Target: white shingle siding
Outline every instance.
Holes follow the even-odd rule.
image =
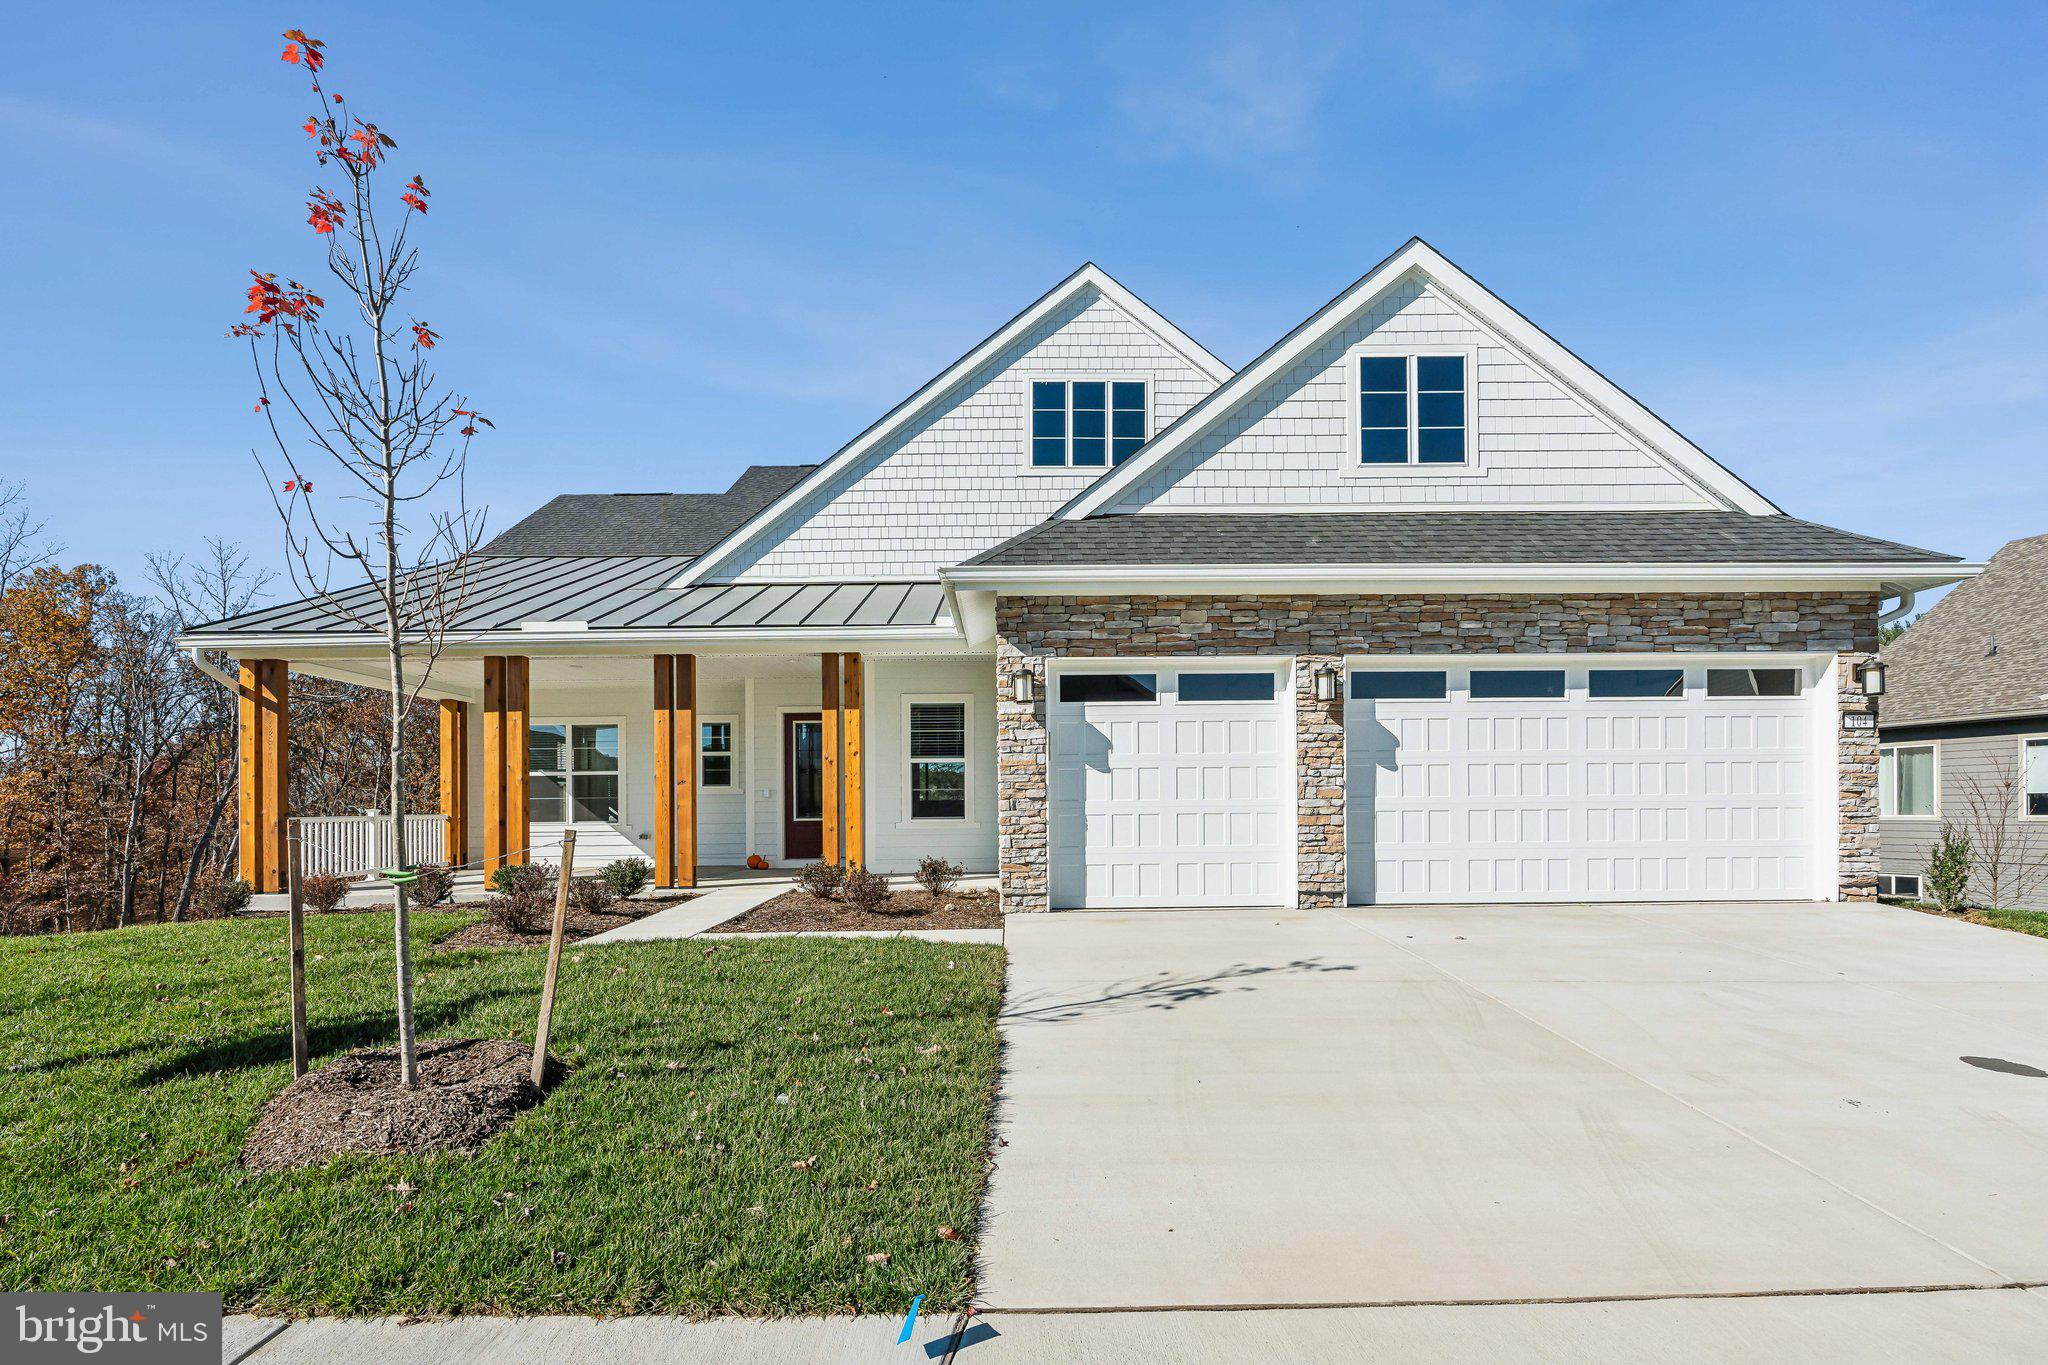
[[[1275,506],[1622,505],[1652,509],[1718,506],[1570,392],[1505,348],[1434,289],[1410,281],[1396,288],[1286,373],[1247,399],[1213,432],[1142,480],[1109,510]],[[1407,468],[1356,476],[1346,352],[1363,342],[1469,349],[1476,351],[1476,469],[1443,474]]]
[[[1025,467],[1028,376],[1141,377],[1150,381],[1153,431],[1157,432],[1215,387],[1204,372],[1091,288],[991,362],[917,423],[845,470],[733,556],[728,574],[735,579],[924,575],[965,559],[1044,520],[1102,471],[1038,473]]]

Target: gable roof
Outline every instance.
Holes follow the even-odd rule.
[[[756,534],[799,505],[812,492],[828,483],[835,475],[906,428],[974,377],[984,366],[1079,295],[1091,289],[1105,297],[1217,383],[1225,382],[1233,371],[1224,363],[1091,261],[1070,274],[838,450],[704,552],[677,580],[678,587],[703,580],[731,553],[745,546]]]
[[[2012,541],[1993,556],[1980,576],[1957,587],[1882,651],[1887,666],[1887,688],[1880,704],[1881,723],[1886,727],[2011,716],[2048,715],[2048,534]]]
[[[1076,520],[1109,510],[1148,474],[1178,456],[1413,273],[1423,274],[1473,321],[1541,373],[1606,418],[1680,478],[1726,509],[1764,516],[1781,512],[1774,504],[1420,238],[1415,236],[1195,405],[1127,461],[1076,495],[1055,517]]]
[[[698,556],[802,478],[813,465],[758,465],[747,468],[724,493],[560,494],[479,548],[478,556]]]

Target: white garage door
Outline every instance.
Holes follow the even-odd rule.
[[[1136,665],[1055,673],[1050,698],[1051,902],[1056,908],[1287,904],[1293,900],[1292,708],[1285,665],[1234,662],[1228,667]]]
[[[1523,658],[1452,667],[1359,667],[1351,673],[1347,706],[1347,855],[1351,901],[1373,903],[1815,897],[1820,894],[1819,821],[1832,813],[1817,791],[1833,774],[1816,747],[1833,733],[1817,727],[1816,668],[1758,665],[1753,657],[1724,664],[1546,665]]]

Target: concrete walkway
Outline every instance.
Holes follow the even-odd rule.
[[[2048,1281],[2048,1078],[1971,1064],[1971,1056],[2048,1070],[2048,941],[1892,909],[1779,905],[1013,916],[1000,1150],[983,1230],[982,1298],[991,1310],[1473,1301],[1759,1293]]]
[[[632,1365],[652,1361],[771,1365],[793,1362],[1063,1362],[1072,1365],[1115,1365],[1143,1361],[1216,1362],[1323,1360],[1418,1362],[1511,1360],[1569,1365],[1662,1360],[1749,1365],[1754,1361],[1955,1362],[1959,1365],[2034,1358],[2048,1332],[2048,1300],[2037,1289],[1528,1305],[1255,1311],[1017,1315],[991,1314],[959,1328],[956,1320],[921,1321],[910,1343],[899,1345],[900,1318],[688,1321],[676,1318],[470,1318],[438,1322],[314,1319],[259,1338],[253,1324],[231,1334],[223,1365],[325,1365],[341,1359],[357,1365]]]

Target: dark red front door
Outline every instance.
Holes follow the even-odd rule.
[[[788,714],[784,719],[783,747],[784,765],[784,857],[791,859],[817,859],[822,853],[823,729],[820,713]]]

